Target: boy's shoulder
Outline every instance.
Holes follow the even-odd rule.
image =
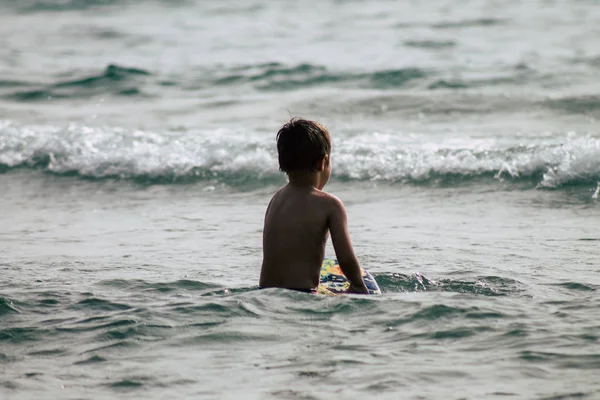
[[[343,204],[341,200],[336,196],[332,194],[321,191],[319,191],[318,195],[321,200],[329,206],[335,208],[342,207],[343,209]]]
[[[344,208],[342,201],[337,196],[320,190],[315,188],[303,194],[310,199],[311,202],[318,203],[319,207],[330,209],[335,209]],[[271,203],[278,202],[284,202],[290,199],[298,197],[298,194],[293,191],[287,186],[285,186],[277,191],[271,199]]]

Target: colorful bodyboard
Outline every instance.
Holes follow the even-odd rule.
[[[317,290],[318,294],[331,295],[335,295],[345,293],[351,284],[344,275],[337,260],[331,259],[325,259],[323,262],[320,274],[320,282]],[[361,269],[363,280],[369,291],[369,294],[380,294],[381,291],[373,276],[367,271]]]

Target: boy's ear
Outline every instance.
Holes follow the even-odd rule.
[[[325,155],[321,160],[319,163],[319,171],[323,171],[327,165],[328,165],[329,161],[328,155]]]

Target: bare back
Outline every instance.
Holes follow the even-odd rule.
[[[320,268],[324,258],[326,242],[329,230],[328,220],[333,196],[314,188],[298,187],[287,185],[275,194],[266,212],[263,236],[263,261],[260,280],[260,287],[276,287],[306,290],[316,288],[319,282]]]

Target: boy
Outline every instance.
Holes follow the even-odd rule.
[[[349,236],[345,209],[341,201],[336,197],[321,191],[331,175],[331,164],[330,160],[331,144],[330,135],[326,128],[313,121],[293,118],[281,128],[277,134],[277,146],[280,170],[288,175],[289,183],[274,195],[266,211],[263,236],[263,260],[259,285],[261,288],[272,287],[286,288],[315,294],[318,285],[321,266],[324,259],[327,238],[330,233],[339,264],[343,272],[350,282],[349,293],[368,294]]]

